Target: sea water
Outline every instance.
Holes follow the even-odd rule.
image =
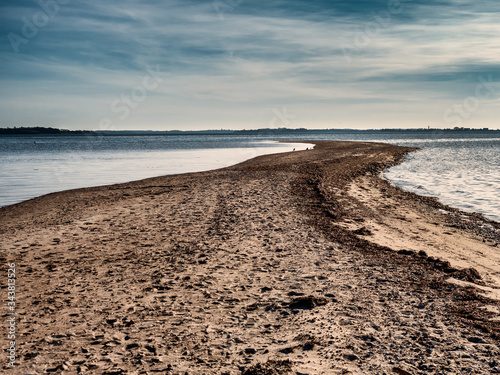
[[[172,174],[205,171],[230,166],[260,155],[307,149],[312,144],[289,144],[252,137],[224,136],[144,136],[140,135],[128,136],[80,136],[8,136],[0,137],[0,206],[12,204],[49,193],[70,189],[119,183],[151,177]]]
[[[421,147],[422,149],[408,155],[405,162],[388,170],[383,174],[386,178],[402,189],[422,195],[436,197],[441,203],[471,212],[480,212],[490,219],[500,222],[500,138],[482,139],[431,139],[414,142],[401,140],[398,144],[409,144]]]
[[[11,204],[52,192],[75,188],[110,184],[169,174],[202,171],[229,166],[259,155],[304,149],[311,144],[283,144],[274,142],[278,139],[299,140],[345,140],[382,142],[422,148],[409,154],[404,162],[384,172],[385,178],[403,189],[422,195],[435,197],[443,203],[467,211],[479,212],[496,221],[500,221],[500,138],[497,132],[395,132],[373,132],[293,134],[271,136],[199,135],[163,136],[144,135],[124,136],[20,136],[0,137],[0,206]]]

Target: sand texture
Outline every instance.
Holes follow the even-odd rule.
[[[16,262],[18,307],[16,368],[8,368],[4,352],[0,364],[4,373],[15,374],[310,374],[500,374],[500,247],[500,225],[473,214],[467,214],[393,187],[378,177],[382,170],[400,161],[412,149],[382,144],[318,141],[314,150],[259,157],[232,167],[209,172],[161,177],[123,184],[61,192],[0,209],[1,254],[3,273],[8,263]],[[3,347],[7,346],[7,337],[3,334]],[[4,320],[8,309],[2,305]]]

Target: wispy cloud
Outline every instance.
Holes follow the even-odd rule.
[[[470,2],[456,0],[358,1],[276,1],[263,3],[253,0],[244,0],[221,20],[210,1],[155,1],[61,2],[57,13],[31,38],[23,37],[23,24],[43,9],[35,1],[11,1],[1,4],[0,33],[3,37],[0,47],[0,111],[3,125],[40,124],[95,129],[115,98],[138,84],[147,66],[159,65],[169,76],[120,127],[125,128],[243,128],[268,126],[270,110],[287,106],[297,117],[296,125],[312,127],[357,127],[445,125],[440,114],[455,100],[471,96],[479,76],[492,74],[496,83],[500,77],[500,45],[496,42],[500,27],[497,23],[499,5],[496,1]],[[466,120],[469,125],[496,127],[496,120],[486,108],[497,103],[486,103]],[[364,32],[370,39],[347,60],[345,44],[353,44]],[[17,53],[8,37],[10,32],[29,41],[19,45]],[[384,22],[378,29],[374,22]]]

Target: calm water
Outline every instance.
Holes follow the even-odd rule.
[[[227,136],[122,136],[104,137],[100,136],[28,137],[0,137],[0,206],[14,203],[51,192],[74,188],[109,184],[168,174],[208,170],[228,166],[259,155],[302,149],[311,145],[279,144],[271,141],[281,137]],[[286,139],[312,139],[374,141],[421,147],[420,151],[410,154],[405,162],[384,172],[385,177],[402,188],[419,194],[437,197],[443,203],[468,211],[481,212],[493,220],[500,221],[500,137],[494,133],[402,133],[370,133],[295,135],[286,135]]]
[[[423,149],[409,155],[405,163],[394,167],[385,172],[385,177],[403,189],[422,195],[433,196],[443,203],[466,211],[479,212],[492,219],[500,222],[500,137],[490,139],[439,139],[435,140],[431,139],[419,142],[401,141],[397,143],[416,145]]]
[[[11,204],[56,191],[124,182],[169,174],[203,171],[229,166],[260,155],[304,149],[311,144],[283,144],[268,140],[251,137],[221,136],[94,136],[10,136],[0,138],[0,206]]]

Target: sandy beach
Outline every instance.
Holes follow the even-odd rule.
[[[154,178],[122,184],[55,193],[0,209],[1,259],[5,276],[9,264],[16,263],[16,360],[13,368],[8,365],[7,322],[4,326],[1,368],[9,374],[265,374],[500,374],[500,224],[397,189],[381,178],[379,173],[400,161],[414,149],[376,143],[317,141],[313,150],[262,156],[234,166],[214,171]],[[7,321],[8,307],[4,301],[1,314]],[[2,283],[2,295],[7,296],[7,281]]]

